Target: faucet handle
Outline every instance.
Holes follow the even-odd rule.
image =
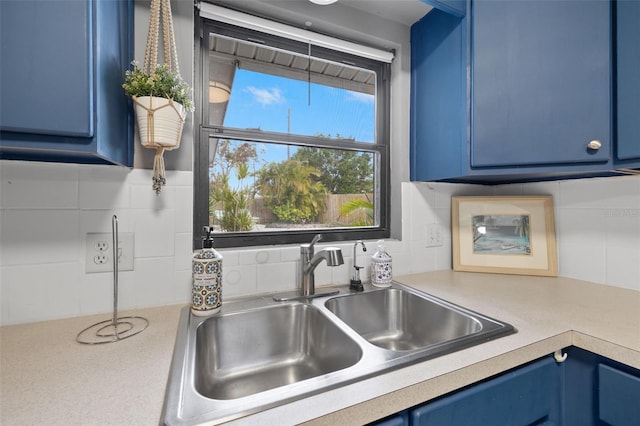
[[[314,254],[314,245],[319,241],[322,239],[322,234],[316,234],[310,243],[305,243],[300,245],[300,248],[301,254],[312,255]]]
[[[322,240],[322,234],[316,234],[309,245],[310,248],[314,248],[313,247],[318,241]]]

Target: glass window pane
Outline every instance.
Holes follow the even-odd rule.
[[[201,127],[197,142],[208,145],[208,150],[200,144],[195,152],[197,177],[194,222],[196,227],[210,225],[218,232],[218,247],[299,243],[309,241],[316,232],[324,233],[327,241],[389,237],[388,95],[389,91],[388,65],[345,53],[221,23],[207,24],[199,70],[202,83]]]
[[[260,143],[237,140],[211,139],[211,143],[215,146],[213,158],[209,171],[209,223],[218,232],[244,232],[363,227],[377,226],[375,215],[374,176],[375,154],[371,152],[295,146],[273,143]]]
[[[374,139],[374,96],[342,89],[294,80],[250,71],[237,70],[226,115],[223,123],[226,127],[257,129],[267,131],[312,136],[321,136],[354,140],[373,143]]]
[[[371,143],[375,141],[375,112],[376,72],[343,64],[337,64],[317,58],[312,58],[263,46],[255,46],[241,41],[211,36],[212,50],[209,56],[209,124],[231,128],[258,130],[308,136],[321,136]]]

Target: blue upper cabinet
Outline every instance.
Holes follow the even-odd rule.
[[[471,167],[543,165],[581,163],[607,163],[610,157],[612,133],[611,116],[611,18],[610,3],[603,1],[588,2],[578,1],[526,1],[510,2],[479,1],[472,4],[471,61],[472,138]],[[599,140],[603,147],[598,150],[587,148],[591,140]]]
[[[11,159],[107,164],[132,165],[133,155],[133,129],[127,99],[121,86],[125,73],[133,54],[133,3],[129,1],[88,0],[64,1],[53,0],[44,2],[26,1],[0,1],[1,61],[0,84],[2,88],[0,122],[0,158]]]
[[[468,1],[465,15],[461,16],[434,9],[411,28],[412,47],[411,180],[445,180],[493,183],[590,175],[607,175],[620,166],[615,155],[622,153],[622,142],[616,145],[615,132],[614,47],[614,8],[609,1]],[[629,50],[627,62],[637,61],[637,29],[632,18],[624,34],[617,36],[633,46],[618,45],[618,49]],[[618,105],[618,117],[623,107],[632,116],[638,117],[638,96],[632,94],[628,103],[633,107]],[[637,66],[620,85],[638,86]],[[639,120],[633,119],[628,131],[634,134],[637,148]],[[625,167],[640,167],[640,161],[630,161]]]
[[[637,167],[640,162],[640,24],[640,1],[617,1],[616,6],[616,16],[617,28],[616,35],[617,57],[617,134],[618,148],[616,160],[619,167]]]
[[[466,31],[465,20],[434,8],[420,21],[411,27],[411,51],[412,57],[411,90],[411,116],[410,172],[412,180],[430,180],[462,176],[466,174],[466,127],[467,117],[466,110],[467,78],[464,65],[466,60],[465,37]]]

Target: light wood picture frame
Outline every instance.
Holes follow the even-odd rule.
[[[553,202],[552,196],[505,196],[491,197],[469,196],[452,196],[452,233],[453,267],[455,271],[481,272],[524,275],[557,276],[558,267],[555,234]]]

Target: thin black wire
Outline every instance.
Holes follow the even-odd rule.
[[[309,41],[308,46],[308,106],[311,106],[311,44]]]

